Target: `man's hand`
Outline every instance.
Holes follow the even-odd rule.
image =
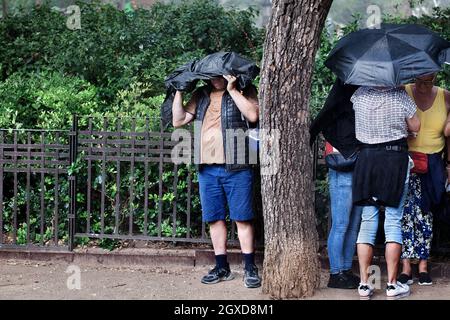
[[[258,121],[259,117],[259,107],[257,95],[250,97],[246,97],[236,88],[236,84],[237,78],[231,75],[222,75],[228,82],[227,86],[227,90],[233,100],[238,108],[244,116],[248,121],[253,123]]]
[[[232,92],[232,91],[236,90],[236,84],[237,78],[235,76],[229,75],[223,75],[223,76],[227,81],[228,82],[227,86],[227,90],[228,92]]]

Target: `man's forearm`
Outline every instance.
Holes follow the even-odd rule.
[[[183,107],[183,100],[182,95],[181,93],[177,91],[174,98],[172,107],[173,123],[174,126],[180,125],[185,119],[186,117],[186,112]]]
[[[237,90],[230,90],[229,93],[236,105],[247,120],[251,122],[257,122],[259,119],[259,109],[258,105],[249,100],[245,97]]]

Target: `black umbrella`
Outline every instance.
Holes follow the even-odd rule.
[[[161,116],[165,127],[172,121],[172,104],[175,91],[179,91],[190,92],[194,90],[199,80],[207,80],[224,75],[231,75],[236,76],[238,80],[237,87],[243,89],[252,84],[252,82],[259,74],[260,69],[250,60],[245,58],[234,52],[218,52],[209,55],[200,60],[194,60],[178,68],[165,79],[165,85],[167,89],[166,99],[161,107]]]
[[[443,51],[450,48],[450,43],[435,33],[422,26],[409,24],[405,25],[387,24],[382,24],[380,29],[365,29],[354,32],[342,38],[336,45],[329,55],[325,63],[339,78],[347,84],[371,86],[396,86],[407,83],[419,76],[440,71],[443,63],[442,59]]]
[[[444,62],[448,64],[450,64],[450,49],[448,49],[444,51],[443,52],[442,54]]]

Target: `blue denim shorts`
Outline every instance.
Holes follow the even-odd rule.
[[[385,241],[386,243],[391,242],[399,244],[403,244],[402,231],[402,222],[404,207],[404,205],[408,191],[410,169],[412,166],[412,162],[411,158],[409,163],[402,196],[399,206],[397,208],[393,207],[385,207],[385,219],[384,223]],[[362,220],[357,241],[358,244],[366,244],[375,245],[379,218],[379,207],[371,206],[364,206],[362,213]]]
[[[236,221],[248,221],[254,219],[253,202],[253,173],[251,169],[236,171],[226,171],[225,165],[205,165],[200,168],[199,176],[200,197],[202,208],[202,217],[205,222],[212,222],[226,219],[227,205],[229,209],[230,219]]]

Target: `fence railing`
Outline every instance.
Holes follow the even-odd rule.
[[[199,243],[210,242],[205,226],[201,219],[201,211],[196,173],[192,165],[174,163],[171,158],[172,149],[178,143],[171,141],[171,133],[163,129],[159,121],[155,123],[154,119],[103,119],[99,122],[90,118],[74,118],[71,130],[32,130],[10,129],[0,130],[0,248],[47,247],[72,250],[76,244],[83,244],[95,239],[105,242],[109,239],[128,240],[150,240]],[[231,224],[229,239],[231,244],[236,243],[235,225]]]
[[[23,130],[0,130],[0,232],[0,243],[2,247],[13,246],[24,243],[42,245],[50,243],[55,246],[59,246],[66,239],[61,239],[61,230],[67,230],[67,216],[60,215],[62,208],[68,204],[66,196],[61,196],[61,190],[62,181],[67,180],[67,169],[70,164],[69,153],[69,131]]]
[[[210,243],[206,228],[201,218],[201,210],[196,173],[192,165],[174,163],[171,158],[172,150],[177,143],[171,140],[171,132],[164,130],[159,119],[98,119],[74,117],[71,130],[38,130],[6,129],[0,130],[0,248],[47,248],[71,250],[78,244],[86,244],[95,239],[106,242],[112,239],[123,240],[166,241],[190,243]],[[322,157],[322,147],[320,142],[314,146],[314,179],[324,179],[326,171]],[[437,226],[433,252],[449,252],[448,239],[448,230]],[[263,244],[262,205],[257,194],[255,203],[258,216],[256,232],[259,246]],[[330,225],[331,214],[323,211],[319,233],[323,244]],[[234,222],[229,229],[229,243],[238,244]],[[319,196],[316,192],[316,208]]]

